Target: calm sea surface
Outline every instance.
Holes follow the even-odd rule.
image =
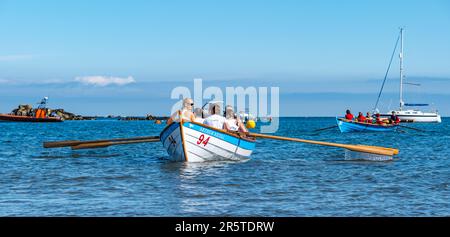
[[[74,139],[94,139],[158,135],[164,125],[157,125],[150,121],[70,121],[54,124],[22,123],[0,123],[0,216],[450,216],[450,119],[445,118],[442,124],[407,124],[428,131],[420,132],[408,129],[395,133],[379,133],[341,134],[336,128],[314,134],[313,130],[335,124],[334,118],[282,118],[278,135],[343,143],[357,143],[400,148],[400,154],[391,162],[346,161],[342,149],[290,142],[259,140],[251,159],[237,162],[176,163],[165,160],[167,154],[160,142],[109,147],[104,149],[73,151],[68,148],[42,149],[42,141]]]

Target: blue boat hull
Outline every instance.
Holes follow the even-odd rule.
[[[384,132],[395,131],[398,126],[399,125],[388,125],[384,126],[375,124],[364,123],[354,122],[348,121],[340,118],[336,118],[337,124],[339,128],[339,129],[342,133],[349,132]]]

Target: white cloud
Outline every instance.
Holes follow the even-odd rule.
[[[0,55],[0,62],[6,62],[15,61],[24,60],[28,60],[33,58],[33,55],[23,54],[25,55]]]
[[[86,85],[102,86],[115,85],[121,86],[129,84],[134,83],[136,82],[134,78],[130,76],[125,78],[117,77],[97,76],[86,76],[82,77],[76,77],[75,80],[76,81]]]

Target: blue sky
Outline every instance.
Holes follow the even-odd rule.
[[[450,85],[450,1],[266,1],[185,1],[10,1],[0,0],[0,112],[8,112],[19,103],[35,103],[45,94],[51,97],[51,105],[82,114],[123,114],[142,115],[147,113],[166,114],[174,102],[170,100],[170,90],[177,85],[192,84],[193,78],[203,78],[208,84],[237,85],[280,86],[282,115],[333,115],[348,107],[364,110],[372,107],[383,76],[400,26],[405,26],[405,68],[407,77],[421,81],[420,97],[428,102],[434,102],[441,112],[450,116],[450,93],[443,89]],[[102,77],[109,80],[129,78],[128,84],[88,84],[82,80]],[[398,73],[398,63],[396,59],[390,76],[394,82]],[[386,89],[395,93],[397,84],[393,83]],[[391,100],[387,93],[385,104]],[[309,99],[309,103],[303,103],[305,97]]]

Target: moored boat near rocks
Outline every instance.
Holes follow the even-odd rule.
[[[95,118],[96,117],[92,117],[77,115],[73,113],[65,111],[64,109],[55,109],[45,108],[44,110],[46,117],[58,117],[64,120],[94,120]],[[21,104],[8,115],[23,116],[28,116],[32,117],[36,115],[38,108],[33,108],[31,105],[27,104]]]

